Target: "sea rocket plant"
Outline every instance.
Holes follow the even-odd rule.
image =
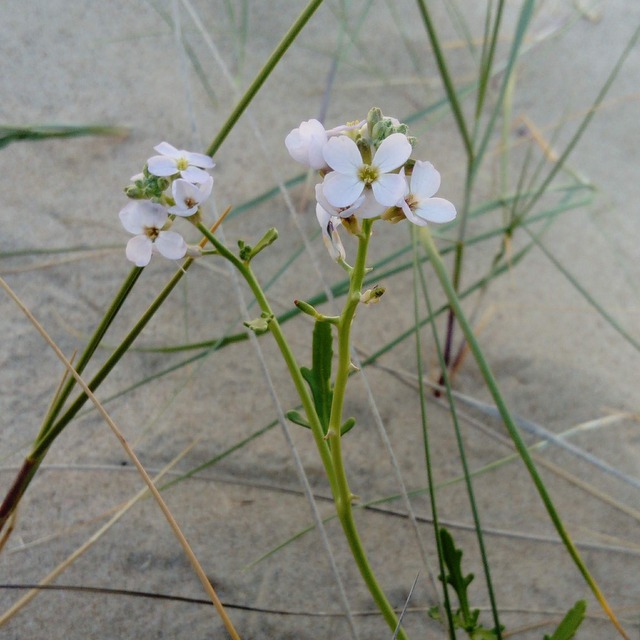
[[[120,211],[119,217],[126,230],[136,235],[127,243],[126,257],[140,268],[149,264],[153,252],[175,261],[187,255],[195,257],[201,254],[197,247],[189,247],[179,233],[170,230],[174,216],[186,218],[195,223],[199,221],[199,211],[201,204],[212,194],[213,178],[205,170],[214,167],[213,159],[206,155],[177,149],[165,141],[153,148],[162,155],[149,158],[142,173],[132,176],[132,184],[125,189],[127,196],[133,200]]]
[[[339,262],[344,262],[344,251],[336,230],[341,220],[350,232],[357,233],[359,228],[358,219],[383,219],[392,223],[405,219],[421,227],[431,222],[443,223],[453,220],[456,215],[455,205],[445,199],[433,197],[440,185],[440,175],[431,163],[410,159],[415,139],[407,135],[408,127],[394,118],[385,117],[379,109],[373,108],[365,121],[328,130],[316,120],[306,121],[287,135],[285,144],[291,156],[306,166],[319,171],[324,180],[316,186],[316,215],[322,228],[324,241],[332,257]]]

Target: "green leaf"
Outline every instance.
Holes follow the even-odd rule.
[[[355,418],[351,417],[350,416],[342,425],[340,431],[341,436],[344,435],[348,432],[355,426],[356,422]]]
[[[472,612],[469,606],[467,591],[468,586],[472,581],[475,575],[471,574],[464,576],[462,570],[462,550],[456,548],[454,541],[450,533],[446,529],[440,528],[440,535],[443,557],[448,573],[444,577],[444,581],[452,586],[456,593],[460,604],[460,626],[467,630],[475,628],[478,616],[478,612]]]
[[[286,417],[293,423],[306,428],[312,428],[308,422],[299,412],[294,410],[291,410],[286,413]]]
[[[571,640],[574,636],[578,628],[584,619],[586,611],[586,602],[583,600],[578,600],[574,606],[566,615],[561,622],[552,636],[545,635],[543,640]]]
[[[331,377],[333,350],[333,340],[331,324],[323,321],[316,321],[313,334],[312,368],[301,367],[301,373],[310,388],[313,397],[315,408],[325,434],[328,430],[333,394],[331,383]],[[350,421],[347,420],[343,428]],[[348,429],[354,425],[350,424]]]

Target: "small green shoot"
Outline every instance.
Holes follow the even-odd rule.
[[[545,634],[544,639],[542,640],[571,640],[574,636],[585,617],[586,609],[586,602],[583,600],[579,600],[569,611],[563,619],[555,631],[551,636]]]

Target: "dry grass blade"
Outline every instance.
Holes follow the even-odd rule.
[[[148,493],[149,489],[145,487],[129,500],[119,507],[116,513],[67,558],[56,567],[36,585],[35,585],[3,614],[0,617],[0,628],[5,624],[22,609],[34,599],[43,588],[47,586],[89,549],[141,499]],[[195,444],[194,442],[182,451],[153,478],[153,484],[157,483]],[[15,517],[17,510],[12,517],[12,522]]]
[[[123,447],[125,451],[144,480],[176,536],[209,597],[212,601],[226,628],[233,640],[241,640],[208,578],[185,537],[163,499],[144,468],[115,423],[81,377],[38,321],[4,280],[0,277],[0,285],[12,299],[34,326],[74,378],[87,396],[94,404],[101,415]]]

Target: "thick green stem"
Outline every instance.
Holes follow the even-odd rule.
[[[391,630],[395,631],[398,625],[398,618],[377,580],[368,559],[357,529],[353,513],[352,504],[353,496],[349,488],[341,447],[341,428],[344,399],[351,366],[350,339],[351,328],[357,307],[360,302],[361,291],[366,271],[366,257],[373,221],[365,219],[362,223],[362,231],[360,235],[357,258],[352,272],[348,296],[338,324],[338,367],[333,392],[333,398],[327,438],[329,442],[336,481],[336,491],[334,495],[336,511],[357,566],[375,602]],[[407,640],[405,631],[401,627],[396,637]]]
[[[356,262],[351,277],[349,294],[338,324],[338,337],[339,343],[338,366],[333,392],[332,407],[328,433],[325,438],[315,407],[299,367],[264,293],[250,266],[235,255],[202,225],[197,226],[216,248],[219,254],[231,262],[248,284],[262,312],[270,318],[269,328],[281,352],[300,398],[308,420],[330,484],[335,503],[336,511],[357,566],[371,594],[389,626],[394,632],[398,624],[398,618],[376,579],[357,531],[351,503],[353,497],[350,491],[342,458],[340,429],[342,422],[342,410],[350,366],[350,330],[357,306],[360,302],[361,289],[366,271],[366,255],[373,221],[364,220]],[[403,640],[408,640],[404,630],[400,628],[397,637]]]

